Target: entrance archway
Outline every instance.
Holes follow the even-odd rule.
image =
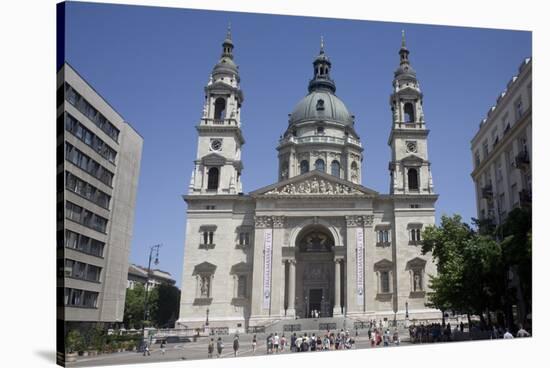
[[[329,229],[322,225],[317,224],[315,225],[310,225],[301,230],[296,239],[295,249],[296,253],[296,314],[302,318],[312,318],[316,311],[320,317],[327,317],[332,316],[334,301],[334,274],[335,270],[334,261],[334,251],[335,241]]]

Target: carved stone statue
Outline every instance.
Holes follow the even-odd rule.
[[[200,289],[201,297],[207,298],[208,296],[209,298],[209,285],[210,281],[208,276],[201,276],[200,281]]]
[[[419,291],[421,290],[420,279],[420,275],[417,273],[415,273],[414,276],[414,291]]]

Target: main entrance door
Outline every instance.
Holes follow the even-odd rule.
[[[324,227],[320,225],[311,225],[303,230],[297,238],[296,245],[296,311],[297,315],[303,318],[312,318],[312,311],[317,311],[320,317],[327,317],[332,315],[334,299],[334,255],[333,251],[334,245],[334,240],[330,232]]]
[[[323,289],[317,288],[315,289],[310,289],[309,292],[309,313],[308,317],[312,316],[311,315],[311,311],[317,311],[321,313],[322,304],[321,304],[323,297]]]

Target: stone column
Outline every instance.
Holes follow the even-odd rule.
[[[270,316],[276,318],[284,316],[284,300],[283,296],[284,288],[284,269],[282,259],[282,247],[284,239],[285,216],[271,216],[273,231],[273,244],[272,263],[271,296],[271,301]]]
[[[287,317],[295,317],[295,301],[296,297],[295,292],[295,285],[296,261],[293,259],[288,260],[289,268],[289,274],[287,300],[288,300]]]
[[[334,300],[333,315],[335,316],[340,315],[342,314],[341,303],[340,294],[341,296],[341,281],[340,274],[341,276],[340,265],[342,260],[340,259],[335,259],[335,295]]]

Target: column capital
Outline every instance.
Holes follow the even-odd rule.
[[[271,216],[271,220],[274,228],[284,228],[286,223],[286,216]]]
[[[345,216],[346,223],[347,227],[352,227],[371,226],[373,223],[373,215],[352,215],[348,216]]]
[[[272,226],[273,225],[273,221],[271,217],[272,216],[255,216],[254,220],[255,222],[255,227],[258,228],[268,228]]]

